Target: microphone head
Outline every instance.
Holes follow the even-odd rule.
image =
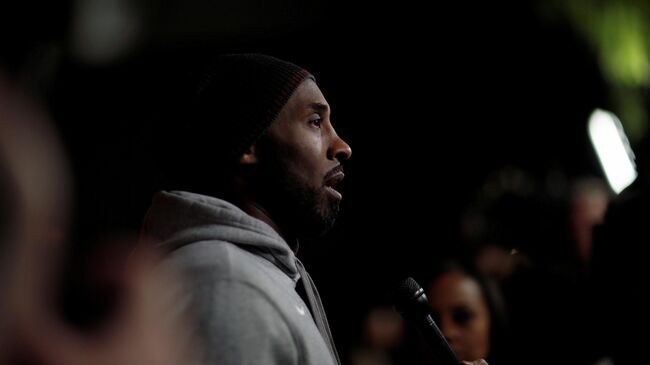
[[[400,282],[396,289],[394,296],[395,306],[398,311],[403,313],[427,305],[428,301],[422,287],[412,278],[408,277]]]

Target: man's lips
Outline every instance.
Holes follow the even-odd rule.
[[[341,199],[342,197],[341,193],[334,189],[334,186],[338,184],[343,180],[345,176],[343,172],[342,166],[338,166],[329,172],[326,177],[324,185],[325,185],[327,191],[331,194],[337,199]]]
[[[325,180],[325,186],[328,187],[332,187],[338,184],[343,180],[345,176],[343,172],[342,171],[338,171],[329,177]]]

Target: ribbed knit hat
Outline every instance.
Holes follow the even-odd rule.
[[[212,135],[201,137],[213,157],[227,161],[234,161],[259,139],[287,102],[295,90],[306,78],[314,78],[309,72],[294,64],[270,56],[258,54],[232,54],[219,57],[207,67],[200,77],[192,106],[192,110],[190,124],[197,134],[208,132]]]

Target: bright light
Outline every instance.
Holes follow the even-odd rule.
[[[618,194],[635,180],[637,176],[634,160],[634,156],[620,122],[614,114],[603,110],[597,109],[591,114],[588,126],[589,135],[607,179],[614,192]]]

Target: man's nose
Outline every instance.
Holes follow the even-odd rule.
[[[350,158],[352,154],[351,147],[341,138],[334,132],[334,138],[328,152],[328,159],[336,159],[341,162]]]

